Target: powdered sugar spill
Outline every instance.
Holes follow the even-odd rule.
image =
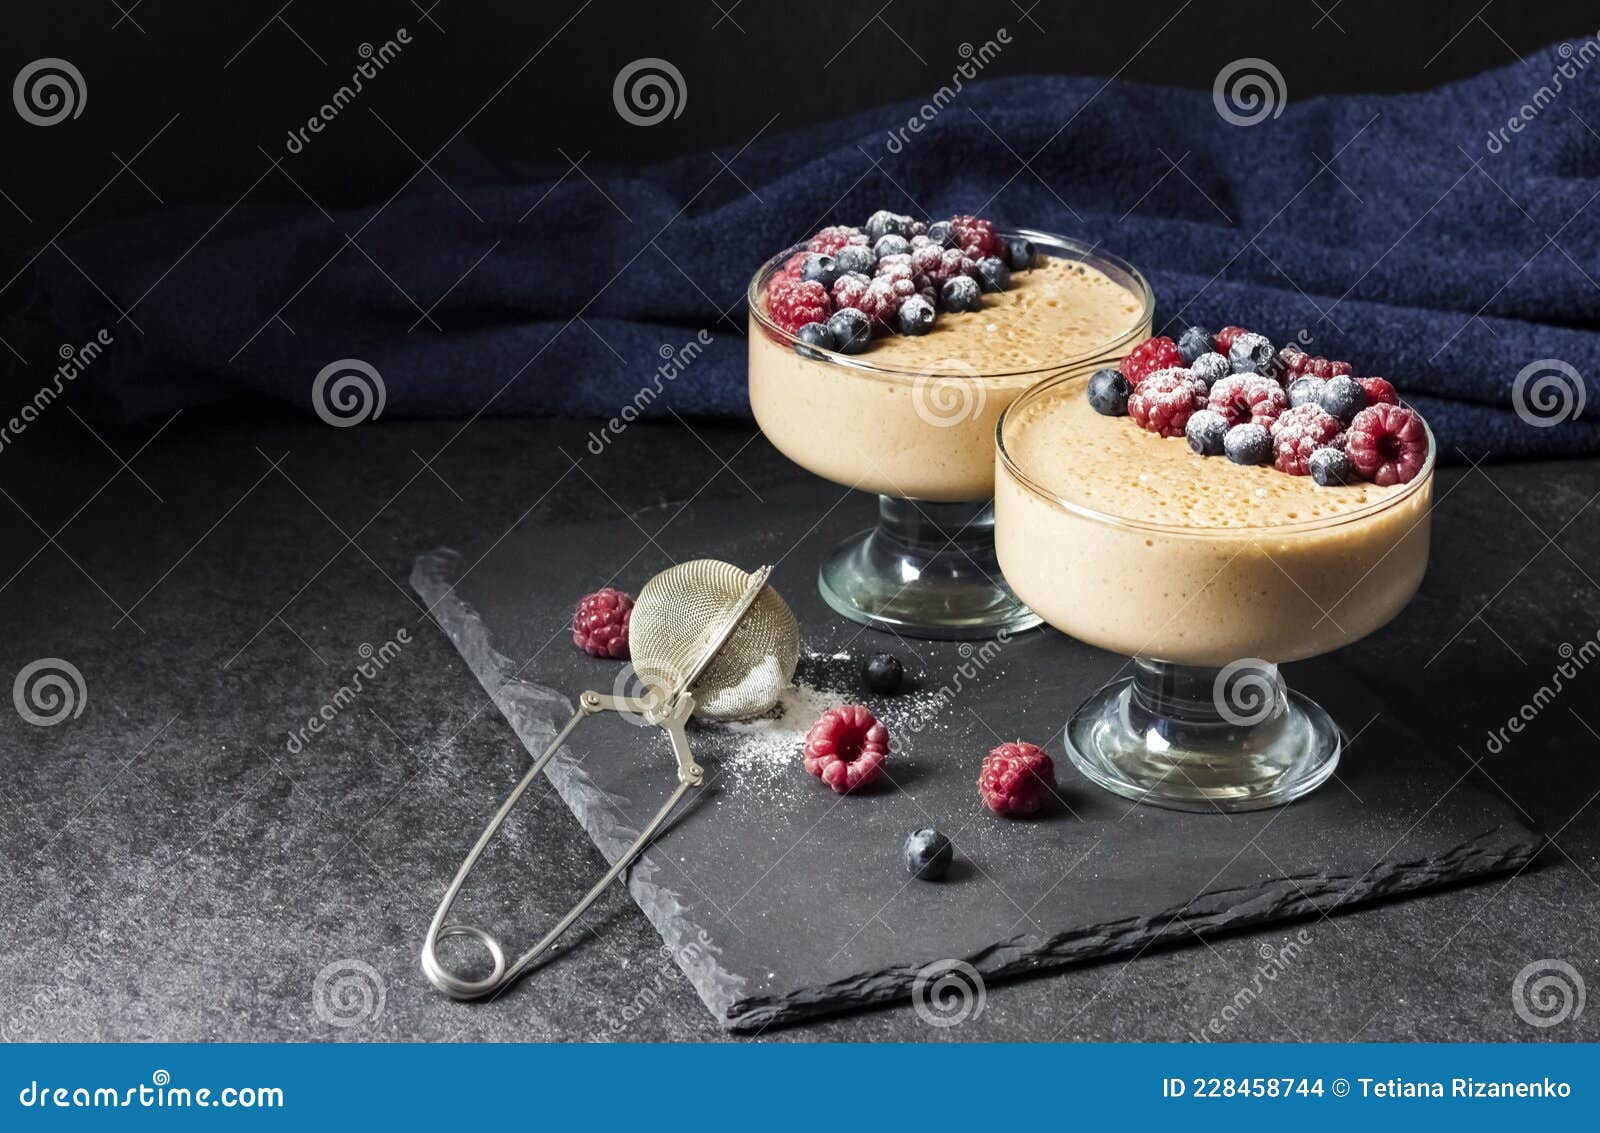
[[[911,680],[898,695],[887,697],[867,693],[861,685],[860,664],[847,650],[829,654],[807,653],[800,658],[794,682],[785,687],[774,710],[759,718],[746,721],[697,721],[691,743],[715,783],[730,791],[800,789],[813,784],[800,762],[806,733],[823,712],[847,703],[864,703],[890,731],[891,749],[888,774],[893,775],[894,750],[909,741],[915,734],[939,727],[938,716],[945,705],[937,691],[917,688]]]

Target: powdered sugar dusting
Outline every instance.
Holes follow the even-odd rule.
[[[887,697],[866,693],[860,675],[862,660],[845,650],[827,654],[809,652],[801,656],[794,682],[785,687],[774,710],[764,716],[748,721],[697,721],[691,743],[699,760],[707,766],[712,781],[725,790],[770,793],[810,788],[814,783],[801,764],[805,736],[816,719],[829,709],[848,703],[865,704],[890,731],[891,748],[887,774],[893,775],[895,749],[916,734],[939,726],[938,717],[944,705],[937,691],[920,689],[910,677],[900,694]]]

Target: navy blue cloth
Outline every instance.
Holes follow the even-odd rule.
[[[748,145],[629,172],[529,179],[501,166],[437,163],[449,189],[424,172],[392,202],[346,213],[252,207],[176,210],[63,240],[70,259],[47,249],[38,259],[26,322],[56,343],[82,340],[107,323],[117,339],[83,376],[111,415],[131,421],[256,394],[311,410],[313,378],[332,360],[359,357],[383,375],[387,416],[615,412],[647,384],[663,386],[647,413],[745,415],[745,286],[761,260],[826,223],[858,223],[878,207],[936,217],[967,211],[1094,241],[1141,266],[1158,294],[1158,328],[1243,323],[1282,343],[1304,330],[1308,349],[1390,377],[1428,416],[1450,458],[1600,452],[1600,60],[1551,48],[1521,63],[1422,94],[1288,99],[1280,115],[1245,128],[1223,119],[1210,93],[1070,77],[1021,77],[973,84],[917,133],[890,136],[922,107],[913,102],[786,134],[781,119]],[[1513,409],[1514,378],[1532,364],[1553,358],[1577,370],[1589,411],[1556,427],[1531,427]],[[680,376],[657,383],[664,353],[690,344],[703,329],[712,339]],[[1546,100],[1536,94],[1563,65],[1577,72]]]

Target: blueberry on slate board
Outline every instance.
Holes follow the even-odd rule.
[[[863,682],[870,691],[884,695],[891,695],[899,691],[902,685],[904,673],[902,664],[894,655],[887,653],[878,653],[871,657],[863,667]]]
[[[908,873],[915,878],[927,881],[937,881],[945,876],[953,860],[953,847],[948,837],[930,827],[913,832],[907,839],[903,851],[904,864]]]

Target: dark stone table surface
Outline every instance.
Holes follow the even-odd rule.
[[[758,494],[804,477],[745,425],[637,425],[591,452],[589,421],[370,422],[347,430],[307,422],[224,423],[191,415],[126,433],[89,428],[63,403],[0,449],[0,675],[10,682],[39,660],[68,661],[83,680],[63,721],[33,725],[13,704],[0,717],[0,1037],[11,1039],[429,1040],[718,1039],[723,1036],[632,901],[613,888],[588,917],[582,937],[548,970],[491,1005],[457,1005],[434,994],[416,967],[420,935],[464,848],[527,763],[514,736],[406,583],[417,552],[534,525],[560,540],[564,524],[609,515],[632,517],[646,540],[688,500]],[[1600,971],[1600,589],[1600,460],[1522,465],[1458,465],[1440,475],[1431,572],[1400,633],[1384,631],[1349,651],[1375,682],[1402,670],[1420,694],[1406,711],[1553,840],[1536,865],[1512,877],[990,987],[983,1013],[957,1028],[932,1029],[902,1006],[766,1032],[767,1040],[1186,1040],[1222,1016],[1226,1040],[1559,1040],[1600,1038],[1600,1010],[1536,1028],[1514,1011],[1512,986],[1531,963],[1558,959],[1594,986]],[[536,926],[557,916],[603,863],[561,801],[544,791],[507,828],[532,885],[490,908],[503,922]],[[1261,949],[1299,942],[1294,964],[1267,981],[1256,976]],[[22,701],[28,714],[47,718],[58,705]],[[857,495],[837,504],[869,515],[870,501]]]

